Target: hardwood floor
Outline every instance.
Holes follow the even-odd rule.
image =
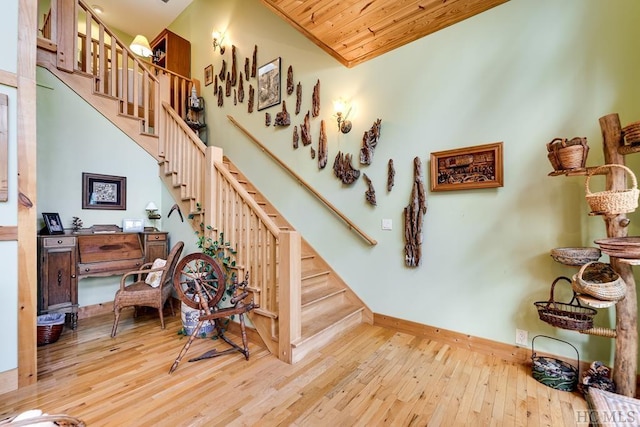
[[[0,419],[36,407],[48,413],[65,413],[81,419],[89,426],[332,426],[439,426],[538,425],[565,426],[576,425],[574,412],[587,410],[582,395],[554,390],[539,383],[531,377],[529,368],[470,351],[376,326],[364,325],[296,365],[285,364],[256,344],[250,344],[251,356],[249,362],[239,353],[191,363],[186,360],[214,348],[224,350],[228,346],[219,340],[198,339],[172,375],[167,372],[187,339],[176,334],[180,327],[179,315],[167,318],[167,330],[160,330],[157,315],[144,315],[134,319],[128,311],[123,311],[117,338],[111,339],[112,314],[80,320],[77,331],[65,329],[60,341],[38,348],[39,379],[37,383],[17,391],[0,395]]]

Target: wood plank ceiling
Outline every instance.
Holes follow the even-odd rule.
[[[425,36],[504,3],[509,0],[261,0],[263,4],[280,16],[341,63],[347,67],[351,67],[376,57]]]

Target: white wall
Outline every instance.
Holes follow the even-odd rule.
[[[610,361],[612,341],[555,329],[540,321],[532,302],[547,299],[550,284],[557,275],[573,275],[577,270],[554,263],[549,256],[550,249],[561,246],[591,245],[594,239],[605,235],[602,218],[587,216],[582,177],[550,177],[545,144],[555,137],[586,136],[592,148],[588,165],[602,163],[599,117],[619,112],[623,125],[640,119],[638,68],[640,3],[634,0],[618,0],[615,5],[597,0],[514,0],[348,70],[255,0],[197,0],[172,24],[171,29],[192,42],[192,75],[204,81],[203,68],[212,63],[217,75],[223,57],[211,48],[211,31],[226,29],[229,42],[224,58],[231,64],[231,42],[237,46],[240,69],[258,44],[258,66],[281,56],[283,76],[292,64],[295,82],[303,82],[303,113],[309,109],[312,88],[318,78],[321,82],[321,116],[311,122],[316,149],[320,118],[327,122],[330,164],[320,171],[306,148],[292,149],[292,130],[264,126],[264,112],[247,113],[246,102],[234,106],[231,97],[218,109],[212,86],[203,86],[211,144],[222,146],[225,152],[326,259],[375,312],[512,344],[516,328],[560,337],[578,345],[582,358]],[[402,213],[410,198],[413,157],[420,157],[426,177],[430,152],[488,143],[504,140],[504,188],[427,194],[422,267],[412,269],[404,267]],[[346,188],[333,176],[331,166],[338,149],[358,156],[362,135],[378,117],[382,119],[382,136],[371,165],[361,169],[371,177],[377,192],[378,207],[373,208],[364,201],[365,186],[362,179]],[[369,247],[285,174],[226,119],[231,115],[378,242],[377,246]],[[341,136],[335,131],[331,101],[339,97],[351,98],[355,106],[352,132]],[[397,170],[393,192],[385,192],[387,160],[393,158]],[[612,313],[602,310],[595,320],[598,325],[611,326]],[[379,229],[382,218],[393,219],[393,232]],[[294,111],[295,95],[282,94],[290,112]],[[292,114],[292,125],[300,125],[304,116]],[[280,106],[268,110],[274,117]]]

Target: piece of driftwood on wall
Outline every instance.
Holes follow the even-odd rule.
[[[373,124],[370,130],[364,132],[363,136],[362,145],[360,152],[360,163],[366,165],[370,165],[373,157],[374,151],[378,143],[380,136],[381,123],[381,119],[377,119]]]
[[[293,148],[296,149],[299,147],[299,140],[298,127],[296,126],[294,126],[293,135]]]
[[[290,114],[287,112],[286,105],[286,101],[282,100],[282,111],[277,113],[276,114],[275,120],[274,122],[274,126],[289,126],[291,122],[290,118]]]
[[[254,78],[256,77],[257,67],[257,49],[258,51],[257,45],[254,45],[253,57],[252,62],[251,77]]]
[[[287,94],[290,95],[292,94],[294,89],[293,74],[293,70],[291,65],[289,65],[287,72]]]
[[[220,84],[218,87],[218,98],[217,103],[218,107],[222,107],[223,105],[224,91],[223,93],[222,87]]]
[[[318,150],[318,165],[319,169],[324,169],[327,163],[328,152],[326,132],[325,129],[325,122],[326,121],[322,120],[320,126],[320,132]]]
[[[318,79],[317,82],[313,89],[312,102],[312,113],[313,117],[318,117],[320,113],[320,82]]]
[[[252,84],[251,83],[249,87],[248,104],[248,113],[252,113],[254,109],[255,91],[255,90]]]
[[[238,87],[238,100],[241,104],[244,100],[245,93],[244,92],[243,75],[241,71],[239,78]]]
[[[298,115],[300,111],[301,106],[302,94],[302,87],[300,82],[298,82],[296,89],[296,103],[295,114]]]
[[[214,96],[216,96],[218,92],[218,85],[219,85],[218,81],[218,77],[219,76],[215,75],[214,86],[213,92]]]
[[[234,105],[237,105],[238,100],[237,99],[237,89],[234,88],[233,91],[233,99]]]
[[[265,114],[265,126],[267,126],[267,127],[271,125],[271,114],[267,112]]]
[[[316,153],[316,152],[312,146],[310,148],[310,153],[311,159],[315,159]]]
[[[311,144],[312,140],[311,141],[310,124],[310,114],[308,111],[306,115],[305,114],[304,122],[301,126],[300,133],[301,131],[301,140],[304,146]]]
[[[231,85],[235,87],[237,82],[237,64],[236,53],[236,49],[235,45],[232,45],[232,56],[231,77]]]
[[[226,60],[223,59],[222,62],[221,68],[219,73],[218,76],[220,79],[220,80],[224,81],[227,73],[227,69]]]
[[[225,94],[228,98],[231,94],[232,83],[231,81],[230,72],[227,72],[226,86],[225,89]]]
[[[393,159],[389,159],[388,164],[388,169],[387,186],[387,190],[389,193],[392,189],[394,185],[395,170],[394,167]]]
[[[358,179],[360,175],[360,171],[356,169],[352,166],[352,154],[343,154],[340,150],[335,158],[333,168],[335,176],[340,179],[343,184],[349,185],[354,183]]]
[[[416,267],[420,265],[422,254],[422,230],[423,218],[427,211],[425,189],[424,187],[421,163],[419,157],[414,157],[414,177],[410,203],[404,210],[405,248],[405,265],[408,267]]]
[[[368,187],[368,188],[365,192],[365,198],[368,203],[374,206],[376,206],[377,205],[376,200],[375,190],[371,180],[366,174],[367,173],[363,173],[363,178]]]
[[[245,58],[244,71],[246,80],[248,81],[249,80],[250,72],[250,62],[249,58]],[[242,80],[242,77],[241,78]]]

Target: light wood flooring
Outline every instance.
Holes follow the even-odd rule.
[[[177,334],[181,326],[179,316],[168,317],[167,330],[161,330],[157,316],[147,314],[134,318],[125,310],[115,339],[110,338],[112,315],[104,315],[80,320],[77,331],[65,329],[60,341],[38,348],[39,380],[37,384],[0,396],[0,419],[36,407],[48,413],[65,413],[81,419],[89,426],[383,426],[490,426],[571,426],[576,425],[576,411],[585,411],[586,405],[582,395],[554,390],[539,383],[531,377],[529,368],[492,357],[376,326],[363,325],[296,365],[285,364],[256,344],[250,344],[251,355],[249,362],[239,353],[196,362],[186,361],[213,348],[229,348],[220,340],[198,339],[172,375],[167,372],[187,339]]]

